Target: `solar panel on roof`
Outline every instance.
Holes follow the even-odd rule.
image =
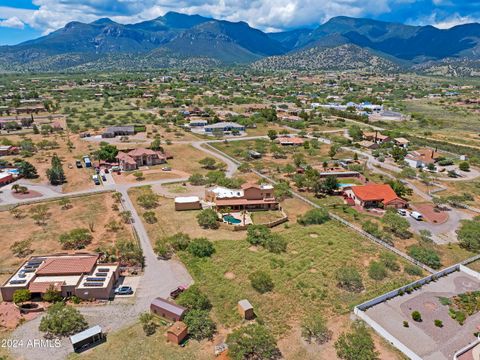
[[[95,276],[101,277],[105,277],[109,274],[108,273],[98,272],[94,274],[96,275]]]
[[[103,282],[107,279],[100,277],[88,277],[87,276],[86,281],[93,282]]]
[[[14,284],[22,284],[26,283],[26,280],[25,279],[21,279],[19,280],[11,280],[9,283],[13,285]]]
[[[97,282],[87,282],[83,284],[85,285],[83,286],[88,287],[103,287],[103,283]]]
[[[111,270],[108,268],[98,268],[97,270],[100,272],[107,272],[107,273]]]
[[[27,262],[27,265],[37,265],[37,264],[39,265],[45,260],[41,259],[34,259],[36,260],[31,260]]]

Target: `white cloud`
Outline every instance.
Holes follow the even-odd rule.
[[[90,22],[102,17],[109,17],[116,21],[123,23],[132,23],[152,19],[162,15],[169,11],[176,11],[191,14],[198,14],[233,21],[244,21],[262,30],[273,29],[279,30],[323,23],[332,17],[340,15],[358,17],[369,17],[390,12],[392,5],[412,3],[416,0],[261,0],[33,0],[34,4],[38,6],[39,10],[22,10],[9,7],[0,7],[0,14],[6,18],[16,16],[21,21],[42,32],[47,33],[60,28],[70,21]],[[430,23],[434,23],[440,26],[447,26],[449,22],[439,21],[434,17]],[[467,22],[469,17],[452,18],[452,21]],[[444,4],[452,0],[432,0],[438,3]]]
[[[436,27],[440,29],[448,29],[458,25],[466,24],[471,23],[480,22],[480,18],[478,18],[471,16],[462,16],[457,13],[451,15],[447,17],[441,17],[438,13],[434,12],[429,17],[423,17],[413,21],[408,21],[409,23],[417,25],[431,25]]]
[[[18,17],[11,17],[9,18],[4,20],[0,20],[0,27],[14,28],[18,29],[22,29],[26,26],[25,25]]]

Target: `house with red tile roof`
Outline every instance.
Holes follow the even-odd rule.
[[[278,137],[276,140],[280,145],[285,146],[299,146],[303,145],[304,141],[305,140],[299,137],[295,137],[291,136],[293,137]]]
[[[246,183],[239,189],[230,189],[219,186],[206,190],[205,200],[214,203],[216,209],[247,210],[275,210],[279,208],[279,202],[275,199],[273,186],[269,184],[264,184],[260,185],[252,183]]]
[[[166,162],[168,156],[162,152],[144,148],[138,148],[127,152],[119,152],[116,157],[122,170],[127,171],[132,171],[142,166],[150,166],[162,164]]]
[[[364,208],[405,208],[408,206],[408,202],[398,196],[391,187],[389,184],[368,184],[366,185],[346,187],[344,191],[345,200],[349,203],[360,206]]]

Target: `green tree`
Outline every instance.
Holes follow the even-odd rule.
[[[274,284],[269,274],[263,271],[259,270],[249,275],[249,277],[251,284],[251,286],[261,294],[272,291],[274,287]]]
[[[45,204],[41,204],[34,207],[30,210],[31,218],[39,225],[45,225],[48,218],[49,218],[50,214],[48,210],[48,206]]]
[[[199,161],[199,162],[203,167],[207,169],[212,170],[216,169],[216,163],[215,159],[214,159],[210,157],[206,157]]]
[[[156,215],[154,211],[146,211],[143,215],[144,218],[147,223],[152,224],[157,222],[158,221]]]
[[[157,138],[151,142],[150,147],[151,150],[158,151],[163,150],[161,146],[161,140]]]
[[[411,314],[412,319],[417,322],[421,322],[422,320],[421,313],[418,311],[413,311]]]
[[[348,132],[350,137],[355,141],[359,141],[363,139],[363,132],[360,127],[361,126],[355,125],[353,125],[349,127]]]
[[[82,249],[91,243],[93,237],[89,230],[84,228],[76,228],[67,233],[61,234],[59,240],[63,249]]]
[[[216,212],[212,209],[205,209],[200,212],[197,216],[197,220],[199,225],[203,228],[208,229],[217,229],[219,228],[218,217]]]
[[[24,178],[29,179],[37,178],[38,177],[37,170],[32,164],[26,161],[23,161],[19,163],[18,168],[19,172]]]
[[[412,189],[408,188],[408,187],[398,180],[391,180],[387,182],[388,186],[389,184],[397,196],[401,197],[408,196],[412,194]]]
[[[10,249],[15,256],[21,258],[23,258],[34,252],[33,251],[32,248],[31,250],[32,240],[30,239],[25,239],[23,240],[19,240],[14,242],[10,247]]]
[[[260,359],[265,360],[276,360],[281,358],[281,354],[277,346],[274,338],[270,333],[267,328],[259,324],[250,324],[250,325],[236,329],[228,336],[226,341],[229,347],[229,355],[232,360]]]
[[[146,312],[141,314],[140,313],[139,320],[142,325],[142,327],[146,336],[150,336],[154,334],[155,334],[157,326],[154,321],[154,316],[150,313]]]
[[[16,304],[21,304],[23,303],[31,300],[31,292],[27,289],[18,289],[17,291],[16,289],[13,295],[13,302]]]
[[[66,179],[60,159],[56,154],[52,156],[51,162],[51,166],[47,171],[47,176],[49,180],[52,185],[59,185],[63,184],[66,180]]]
[[[323,344],[331,340],[332,336],[332,331],[328,329],[326,321],[323,317],[319,312],[315,311],[314,313],[310,314],[304,318],[302,322],[301,329],[302,337],[309,343],[315,342],[318,344]]]
[[[216,331],[216,325],[211,319],[208,311],[197,309],[191,309],[185,316],[183,320],[188,327],[189,334],[192,338],[196,340],[200,340],[207,339],[212,340],[214,335]]]
[[[335,343],[335,347],[338,358],[346,360],[379,360],[378,354],[375,349],[375,346],[372,338],[370,334],[363,323],[359,321],[357,321],[352,324],[352,328],[350,333],[342,333]]]
[[[212,306],[208,298],[200,289],[197,285],[192,285],[182,293],[178,297],[176,301],[180,305],[185,307],[189,309],[204,310],[211,310]]]
[[[210,257],[215,252],[215,248],[212,242],[205,238],[197,238],[192,240],[189,244],[187,248],[187,251],[194,256],[202,258],[205,257]]]
[[[116,161],[116,157],[118,154],[118,148],[114,145],[105,142],[101,142],[103,143],[100,143],[100,148],[96,153],[96,157],[100,160],[106,161],[109,162],[114,162]]]
[[[269,130],[268,131],[267,135],[272,141],[275,140],[277,138],[277,134],[278,135],[276,130],[271,129]]]
[[[151,191],[150,192],[146,192],[139,196],[137,200],[138,204],[144,208],[147,209],[152,209],[157,207],[158,205],[158,196]]]
[[[88,325],[82,314],[74,308],[62,302],[58,302],[50,306],[40,322],[39,330],[48,334],[59,336],[68,336],[77,333],[86,329]]]

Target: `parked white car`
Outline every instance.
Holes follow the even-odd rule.
[[[410,216],[413,218],[418,221],[422,221],[423,219],[423,215],[421,213],[414,211],[410,213]]]

